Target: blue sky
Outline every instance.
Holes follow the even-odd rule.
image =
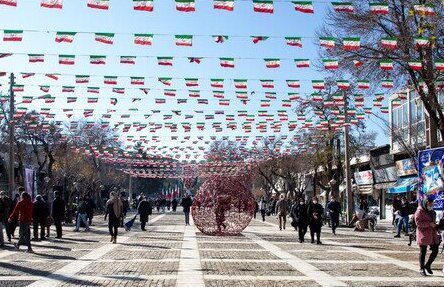
[[[46,31],[111,32],[117,33],[112,46],[95,42],[93,34],[77,34],[73,44],[58,44],[54,42],[55,32],[25,32],[22,43],[2,43],[0,52],[91,55],[175,56],[180,57],[194,56],[250,58],[309,58],[313,60],[317,58],[317,46],[313,37],[315,29],[320,25],[329,4],[314,2],[315,14],[309,15],[296,12],[290,2],[275,2],[273,15],[252,12],[252,1],[236,1],[234,13],[212,9],[213,1],[196,0],[196,13],[183,13],[176,11],[174,0],[154,1],[154,13],[133,11],[131,0],[111,0],[108,12],[86,8],[86,0],[65,0],[63,10],[40,8],[39,1],[18,0],[18,8],[0,7],[1,29],[16,29]],[[154,58],[137,59],[137,65],[121,65],[118,57],[109,56],[105,66],[90,65],[88,57],[77,57],[75,66],[59,66],[57,56],[46,56],[44,64],[29,64],[27,55],[16,55],[0,61],[0,71],[50,73],[131,76],[154,77],[146,80],[146,86],[163,90],[163,85],[152,78],[163,77],[184,78],[275,79],[278,99],[290,91],[285,85],[284,79],[301,79],[300,94],[312,92],[310,81],[325,76],[312,69],[297,69],[291,60],[282,60],[280,69],[267,69],[262,60],[238,60],[234,69],[220,68],[218,59],[204,59],[200,65],[189,64],[186,59],[176,59],[173,67],[160,67]],[[265,90],[261,88],[258,81],[250,81],[248,92],[255,91],[257,100],[253,100],[247,107],[234,100],[234,94],[226,92],[228,98],[233,98],[230,108],[219,107],[210,92],[202,92],[200,97],[209,99],[210,104],[197,106],[192,98],[186,105],[177,106],[175,99],[167,99],[167,105],[154,106],[154,98],[165,98],[160,90],[152,90],[147,97],[135,90],[124,96],[113,94],[104,88],[99,96],[99,104],[86,104],[86,97],[94,95],[77,90],[76,95],[51,92],[58,98],[51,108],[59,115],[62,107],[73,108],[79,116],[84,108],[94,108],[97,112],[97,118],[109,108],[116,109],[118,114],[129,108],[140,108],[130,122],[144,122],[143,114],[152,109],[159,109],[166,114],[172,114],[166,110],[182,109],[187,111],[202,110],[212,113],[216,110],[226,109],[225,114],[233,114],[238,110],[257,111]],[[242,37],[232,37],[224,44],[216,44],[211,37],[201,36],[193,38],[193,47],[175,47],[173,36],[155,36],[151,47],[133,45],[133,33],[213,35],[234,35],[241,36],[264,35],[278,37],[253,45],[250,38]],[[30,80],[19,79],[18,83],[39,84],[73,85],[74,77],[64,77],[56,83],[39,75]],[[284,41],[285,36],[303,36],[303,48],[288,47]],[[188,98],[183,80],[173,80],[173,88],[179,89],[177,98]],[[173,122],[200,122],[203,115],[197,115],[193,121],[174,116]],[[23,95],[40,96],[39,88],[30,86]],[[66,96],[78,96],[77,104],[68,107],[66,103]],[[101,78],[91,78],[90,86],[104,86]],[[202,80],[199,88],[191,89],[211,90],[208,80]],[[120,97],[118,106],[109,107],[109,97]],[[116,87],[130,87],[128,79],[121,79]],[[235,90],[231,81],[225,81],[226,90]],[[268,109],[280,111],[280,100]],[[377,141],[380,145],[387,140],[380,132]],[[141,102],[131,103],[132,96],[144,98]],[[32,106],[43,107],[42,101],[35,101]],[[209,125],[206,135],[215,135]],[[154,115],[149,121],[163,121]],[[240,129],[230,135],[244,135]],[[224,117],[214,121],[224,123]],[[166,130],[160,136],[170,136]],[[378,129],[373,123],[369,128]],[[179,128],[179,136],[183,134]],[[295,114],[290,112],[290,118]],[[145,135],[151,135],[146,130]]]

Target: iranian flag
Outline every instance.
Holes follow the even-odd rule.
[[[245,79],[234,79],[234,85],[236,89],[247,89],[247,80]]]
[[[223,88],[224,84],[224,80],[222,79],[211,79],[210,82],[210,86],[214,88]]]
[[[59,64],[64,65],[74,65],[75,63],[75,55],[59,55]]]
[[[137,11],[143,11],[152,12],[153,10],[153,0],[133,0],[133,9]]]
[[[32,103],[33,97],[31,96],[23,96],[22,99],[22,103],[27,104]]]
[[[95,41],[106,44],[113,44],[114,37],[114,33],[95,33]]]
[[[320,46],[329,49],[335,48],[335,38],[333,37],[321,37],[319,38]]]
[[[23,92],[24,90],[24,85],[13,85],[12,88],[13,92]]]
[[[296,101],[300,99],[300,94],[298,93],[288,93],[289,99],[291,101]]]
[[[352,51],[359,50],[360,48],[360,38],[352,37],[354,38],[343,38],[343,49],[347,51]]]
[[[62,9],[63,7],[63,0],[41,0],[41,2],[40,6],[43,7],[47,8]]]
[[[300,88],[300,81],[298,80],[286,80],[287,86],[290,88]]]
[[[415,37],[414,39],[414,43],[417,48],[423,48],[428,47],[430,46],[430,42],[428,38],[422,37]]]
[[[361,80],[357,81],[358,90],[359,89],[368,89],[370,88],[370,84],[368,80]]]
[[[393,88],[394,85],[393,80],[389,80],[385,79],[386,80],[382,80],[382,88],[386,88],[390,89]]]
[[[130,81],[131,85],[143,85],[145,84],[145,80],[144,77],[130,77]]]
[[[151,46],[152,44],[153,38],[153,34],[134,34],[134,44],[139,45],[147,46]]]
[[[279,68],[280,66],[280,59],[276,58],[268,58],[264,59],[266,67],[269,68]]]
[[[335,70],[339,68],[339,65],[338,60],[334,59],[322,59],[323,64],[325,69],[328,70]]]
[[[261,85],[263,88],[272,89],[275,87],[274,82],[273,80],[260,80],[261,84]]]
[[[118,101],[117,98],[111,98],[110,101],[111,106],[112,105],[116,105]]]
[[[173,57],[157,57],[158,65],[163,66],[173,66]]]
[[[202,60],[202,58],[200,57],[188,57],[189,64],[190,63],[200,64]]]
[[[23,79],[32,77],[36,74],[34,73],[24,73],[22,72],[21,74]]]
[[[23,37],[23,30],[4,30],[3,42],[4,41],[14,41],[18,42],[22,41]]]
[[[87,0],[87,7],[95,9],[108,10],[109,8],[109,0]]]
[[[387,37],[389,38],[385,38],[381,39],[381,46],[386,49],[397,49],[398,47],[398,43],[396,38],[392,37]]]
[[[218,98],[219,99],[224,98],[224,91],[213,91],[213,96],[214,98]]]
[[[312,80],[312,88],[317,90],[321,90],[325,89],[325,84],[324,80]]]
[[[274,92],[265,92],[265,98],[270,99],[276,99],[276,93]]]
[[[88,93],[92,93],[96,94],[100,93],[100,88],[98,87],[87,87],[87,91]]]
[[[170,89],[165,89],[164,92],[164,96],[166,96],[175,97],[176,95],[176,90]]]
[[[172,84],[172,78],[158,78],[158,81],[164,85],[169,86],[173,85]]]
[[[200,91],[198,90],[189,90],[188,93],[189,97],[192,98],[199,98],[200,96]]]
[[[96,97],[88,97],[87,99],[87,103],[97,103],[98,102],[98,98]]]
[[[222,43],[228,40],[228,36],[224,35],[213,35],[213,40],[214,38],[215,43]]]
[[[73,86],[62,86],[62,92],[65,93],[71,93],[75,92],[75,87]]]
[[[312,14],[314,13],[314,9],[313,6],[312,1],[294,1],[292,2],[296,11],[304,13],[308,13]]]
[[[75,83],[80,84],[82,84],[89,83],[90,77],[89,75],[76,75],[75,78]]]
[[[308,68],[310,67],[310,63],[309,59],[296,59],[294,60],[297,68]]]
[[[90,58],[90,64],[99,65],[105,65],[106,63],[106,56],[100,55],[91,55]]]
[[[333,8],[336,12],[354,13],[354,8],[352,2],[332,2]]]
[[[315,102],[321,102],[323,101],[323,97],[322,94],[318,93],[314,93],[310,96],[312,96],[312,100]]]
[[[44,61],[44,55],[42,54],[28,54],[29,62],[30,63],[43,63]]]
[[[176,6],[176,10],[182,12],[194,12],[195,10],[195,0],[175,0]]]
[[[125,92],[125,88],[113,88],[112,91],[113,93],[120,94],[124,94]]]
[[[190,47],[192,46],[192,42],[193,36],[191,35],[175,35],[175,42],[176,46],[185,46]]]
[[[285,37],[286,44],[289,46],[295,47],[299,47],[302,48],[302,42],[301,37]]]
[[[335,83],[337,83],[337,87],[342,90],[348,90],[350,88],[350,84],[349,81],[345,80],[339,80]]]
[[[259,42],[267,40],[270,37],[262,36],[251,36],[252,42],[255,44],[259,43]]]
[[[117,83],[117,76],[104,76],[104,84],[111,85],[116,85]]]
[[[42,92],[47,93],[49,92],[50,88],[48,85],[41,85],[39,88]]]
[[[247,92],[241,91],[236,91],[235,93],[237,98],[243,100],[247,100],[248,98],[248,96]]]
[[[226,68],[233,68],[235,67],[234,62],[234,58],[220,58],[220,66]]]
[[[408,63],[409,67],[413,70],[418,71],[422,69],[422,63],[419,61],[409,61]]]
[[[273,1],[267,1],[253,0],[253,6],[254,12],[264,13],[268,13],[272,14],[274,10],[273,7]]]
[[[198,79],[196,78],[187,78],[183,79],[185,80],[185,85],[188,87],[194,87],[199,86]]]
[[[370,11],[372,15],[385,15],[389,14],[389,5],[382,2],[371,2],[370,5]]]
[[[433,16],[436,14],[434,10],[434,6],[431,4],[418,4],[414,5],[414,11],[418,14],[422,16]]]
[[[435,60],[435,67],[437,71],[444,71],[444,60]]]
[[[260,107],[270,107],[270,100],[261,100],[260,105]]]
[[[17,6],[17,0],[0,0],[0,5],[3,5],[15,7]]]
[[[213,5],[214,9],[230,11],[233,11],[234,9],[234,0],[214,0],[214,4]]]
[[[60,43],[72,43],[76,34],[76,32],[56,32],[55,42]]]
[[[222,106],[229,106],[230,104],[230,100],[228,99],[219,99],[219,105]]]
[[[136,62],[136,57],[134,56],[121,56],[120,59],[120,63],[123,64],[135,64]]]
[[[389,71],[393,70],[394,66],[393,67],[393,62],[389,60],[383,60],[385,61],[380,61],[380,68],[385,71]]]

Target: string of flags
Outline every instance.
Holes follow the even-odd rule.
[[[274,14],[274,4],[279,3],[285,4],[289,3],[296,12],[307,14],[311,14],[315,13],[314,4],[330,4],[333,10],[340,13],[355,13],[355,7],[351,1],[275,1],[251,0],[253,11],[257,13],[270,14]],[[372,15],[379,16],[389,14],[390,6],[386,1],[378,0],[380,1],[370,1],[368,8]],[[213,9],[231,12],[235,11],[235,2],[248,2],[245,0],[213,0]],[[154,0],[127,0],[132,3],[133,10],[137,11],[150,12],[154,12]],[[180,12],[185,12],[187,13],[196,11],[196,0],[174,0],[175,4],[175,9]],[[422,16],[435,16],[435,6],[431,3],[418,3],[413,6],[415,12]],[[96,10],[109,11],[111,0],[86,0],[86,7]],[[41,0],[39,5],[43,8],[54,9],[64,9],[63,0]],[[20,0],[0,0],[0,5],[12,7],[17,7]]]

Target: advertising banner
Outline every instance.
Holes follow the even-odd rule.
[[[444,177],[443,168],[444,152],[444,148],[436,148],[434,149],[426,150],[418,152],[418,185],[418,198],[421,198],[425,195],[429,197],[434,199],[434,210],[444,210]]]

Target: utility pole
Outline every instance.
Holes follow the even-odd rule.
[[[132,176],[133,175],[129,174],[129,185],[128,192],[129,200],[133,199],[132,198]]]
[[[15,188],[15,176],[14,172],[15,164],[14,157],[15,159],[14,150],[14,141],[15,135],[14,137],[15,127],[14,117],[15,109],[15,103],[13,87],[15,83],[15,78],[13,73],[10,74],[10,91],[9,114],[9,194],[12,199]]]
[[[348,103],[345,91],[344,94],[344,106],[345,120],[346,122],[344,126],[344,134],[345,168],[346,189],[347,219],[347,225],[351,222],[353,215],[353,196],[351,180],[350,156],[350,149],[349,145],[350,141],[349,131],[348,114]]]

